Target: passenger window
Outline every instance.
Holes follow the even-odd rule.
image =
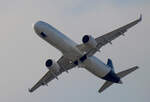
[[[47,37],[47,35],[43,32],[40,33],[43,38]]]

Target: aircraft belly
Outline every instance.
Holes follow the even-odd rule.
[[[93,56],[91,57],[90,57],[86,60],[83,62],[84,66],[88,71],[101,78],[107,75],[107,74],[112,70],[108,67],[102,62],[94,56]]]
[[[70,48],[70,46],[76,46],[76,44],[72,41],[67,39],[66,37],[62,36],[61,32],[59,35],[59,32],[52,32],[50,29],[48,32],[47,30],[48,38],[44,40],[48,40],[46,41],[48,42],[56,48],[60,50],[62,53],[68,51]]]

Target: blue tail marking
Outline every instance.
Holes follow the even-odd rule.
[[[107,64],[107,65],[113,69],[114,69],[113,64],[111,59],[108,59]]]

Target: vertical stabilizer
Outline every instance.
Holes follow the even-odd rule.
[[[111,59],[108,59],[107,64],[107,65],[113,69],[114,71],[113,63]]]

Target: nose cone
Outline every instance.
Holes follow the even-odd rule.
[[[34,31],[38,34],[42,33],[41,32],[40,29],[43,27],[41,26],[45,23],[42,21],[37,21],[33,26]]]

